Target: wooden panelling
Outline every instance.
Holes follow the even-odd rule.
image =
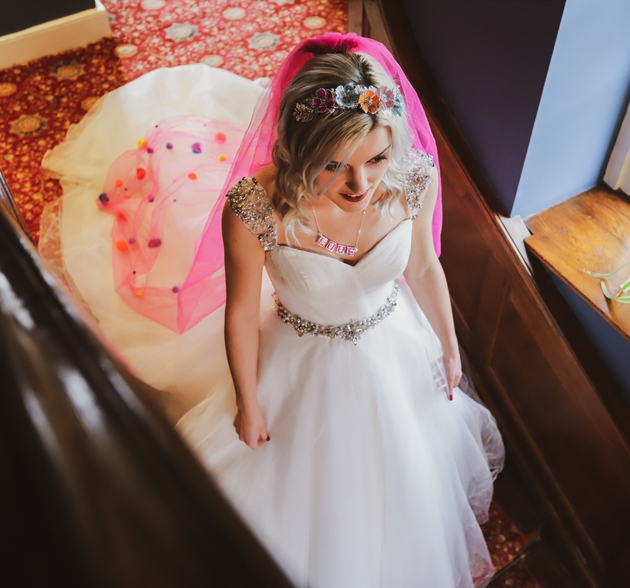
[[[365,1],[371,34],[391,47],[425,105],[438,145],[443,183],[444,222],[442,263],[449,284],[459,338],[480,379],[477,383],[486,403],[495,414],[513,454],[530,477],[551,521],[591,586],[608,587],[619,573],[628,552],[630,521],[630,444],[618,426],[625,419],[613,419],[588,373],[583,368],[542,297],[533,274],[509,240],[496,215],[496,201],[452,115],[447,110],[415,46],[402,0],[374,1]]]

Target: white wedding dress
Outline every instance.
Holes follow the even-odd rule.
[[[50,154],[44,165],[63,177],[66,197],[59,227],[62,251],[70,257],[65,276],[92,312],[106,336],[141,377],[153,385],[185,399],[188,410],[176,426],[224,492],[298,588],[471,588],[489,578],[493,569],[479,525],[487,516],[494,476],[501,469],[503,446],[493,418],[484,407],[456,388],[452,402],[447,399],[439,341],[402,277],[410,252],[413,220],[403,221],[353,266],[323,255],[276,244],[272,222],[261,217],[257,230],[251,223],[252,198],[258,211],[268,206],[263,188],[246,178],[232,193],[232,205],[266,247],[266,270],[285,313],[281,321],[266,286],[260,325],[258,397],[272,439],[256,452],[239,442],[232,424],[236,407],[222,339],[222,311],[217,311],[179,337],[136,314],[117,299],[107,268],[111,263],[110,220],[81,210],[92,205],[107,170],[103,163],[87,174],[79,162],[67,159],[81,154],[81,141],[104,131],[112,114],[106,103],[55,153]],[[136,96],[143,96],[142,112],[149,112],[156,83],[165,88],[194,85],[198,94],[228,88],[249,89],[252,104],[260,89],[254,83],[200,65],[159,71],[129,84]],[[349,338],[301,334],[297,331],[366,319],[355,345]],[[199,106],[180,99],[178,112],[186,113]],[[126,99],[123,91],[112,98],[114,111]],[[81,247],[89,248],[80,262]]]

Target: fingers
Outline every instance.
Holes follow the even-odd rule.
[[[239,433],[239,440],[243,441],[247,446],[254,450],[258,450],[263,445],[271,439],[269,435],[265,430],[263,433],[256,435],[255,433],[250,435],[246,434]]]

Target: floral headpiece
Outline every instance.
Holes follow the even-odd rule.
[[[403,112],[403,98],[398,85],[391,88],[384,86],[377,88],[373,86],[368,87],[351,83],[344,85],[340,85],[333,89],[319,88],[305,103],[296,103],[293,115],[298,122],[311,122],[317,114],[336,114],[344,110],[360,108],[366,113],[373,114],[380,112],[397,116],[401,116]]]

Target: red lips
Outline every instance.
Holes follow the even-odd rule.
[[[363,194],[356,196],[352,196],[345,194],[341,194],[343,198],[350,202],[354,203],[362,201],[367,195],[368,191],[367,189]]]

